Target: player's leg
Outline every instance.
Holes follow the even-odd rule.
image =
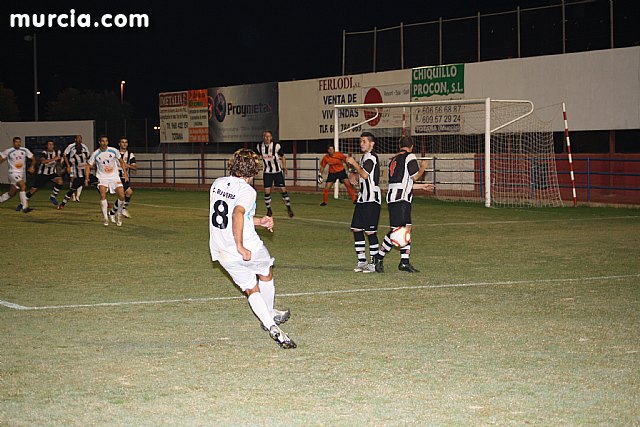
[[[267,211],[266,216],[272,216],[271,201],[271,192],[273,184],[273,174],[263,173],[264,196],[264,200]]]
[[[76,193],[76,190],[81,187],[84,183],[84,178],[73,178],[70,184],[70,188],[65,195],[62,202],[58,205],[58,209],[62,210],[65,206],[73,197]]]
[[[131,218],[130,214],[129,214],[127,209],[129,205],[132,195],[134,192],[133,188],[131,187],[127,184],[126,188],[125,189],[125,199],[123,207],[122,214],[125,218]]]
[[[287,209],[289,218],[294,216],[294,214],[291,207],[291,203],[289,195],[285,185],[284,174],[285,173],[281,172],[274,175],[274,182],[275,186],[279,188],[282,194],[282,198],[285,205]]]
[[[268,308],[272,314],[275,323],[279,325],[286,322],[290,317],[290,309],[282,310],[275,309],[274,303],[275,299],[275,289],[272,268],[270,266],[268,275],[258,275],[258,283],[260,290],[260,292]]]
[[[325,206],[327,205],[330,192],[334,185],[335,181],[329,181],[329,176],[327,180],[325,183],[323,194],[323,202],[319,205],[321,206]]]
[[[18,189],[15,184],[16,183],[10,183],[9,190],[0,196],[0,203],[2,203],[9,199],[13,197],[17,194]]]
[[[368,265],[366,258],[366,246],[364,228],[365,228],[364,203],[357,203],[354,209],[354,212],[352,217],[351,228],[354,238],[354,248],[357,259],[357,264],[353,271],[357,272],[362,272]]]
[[[109,225],[108,212],[108,203],[106,199],[106,195],[108,188],[109,187],[103,184],[99,184],[97,188],[100,195],[100,204],[102,213],[104,218],[103,225],[107,226]]]
[[[49,199],[54,205],[58,205],[57,197],[59,193],[63,186],[63,180],[61,177],[57,176],[51,180],[53,184],[53,189],[51,194],[50,195]]]
[[[357,197],[357,195],[354,190],[348,179],[347,180],[346,178],[341,181],[345,186],[351,199],[353,203],[356,203]]]
[[[406,201],[399,202],[393,203],[391,205],[399,204],[399,211],[397,215],[396,223],[392,223],[392,227],[405,226],[411,233],[412,226],[411,207],[411,203]],[[400,248],[401,256],[400,263],[397,269],[410,273],[419,272],[410,262],[411,242]]]
[[[121,182],[118,182],[116,185],[115,191],[117,195],[116,208],[116,226],[122,226],[122,211],[124,206],[125,200],[125,192]]]
[[[32,211],[33,209],[28,206],[28,201],[26,189],[26,182],[22,179],[16,183],[19,188],[19,194],[21,202],[21,209],[23,213],[28,213]]]

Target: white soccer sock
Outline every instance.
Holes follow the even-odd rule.
[[[261,295],[267,306],[267,307],[271,313],[274,309],[275,289],[274,282],[273,278],[268,281],[259,281],[259,286]]]
[[[80,187],[76,190],[76,197],[79,198],[82,192],[83,187],[82,186]]]
[[[248,296],[248,301],[251,308],[254,313],[266,328],[269,329],[276,324],[275,323],[270,311],[267,306],[263,298],[259,292],[255,292]]]
[[[102,211],[104,218],[105,221],[108,220],[107,214],[108,204],[106,199],[100,201]]]
[[[26,209],[28,206],[28,200],[26,196],[26,192],[25,191],[21,191],[19,194],[21,202],[23,209]]]
[[[10,197],[8,191],[0,196],[0,203],[2,203],[9,199]]]

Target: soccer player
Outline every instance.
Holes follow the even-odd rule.
[[[58,205],[57,196],[63,185],[63,178],[56,173],[57,164],[62,161],[62,154],[60,150],[56,149],[54,141],[48,140],[46,150],[43,150],[40,157],[40,165],[39,165],[36,177],[35,182],[26,195],[27,199],[29,199],[41,188],[49,182],[53,182],[54,186],[52,192],[49,197],[49,199],[53,205]],[[18,205],[18,210],[20,210],[22,206]]]
[[[356,203],[356,195],[348,179],[344,166],[347,156],[340,152],[335,151],[334,145],[328,145],[327,152],[323,157],[320,164],[320,175],[322,175],[327,164],[329,166],[329,172],[325,183],[323,195],[323,202],[319,205],[323,206],[327,205],[330,190],[339,179],[345,186],[353,203]]]
[[[263,142],[257,145],[257,153],[262,158],[264,165],[263,175],[264,191],[264,199],[267,210],[266,216],[272,216],[271,201],[271,191],[273,186],[280,188],[282,194],[282,198],[287,208],[289,218],[294,216],[291,206],[290,198],[286,189],[284,175],[287,173],[286,160],[283,150],[279,143],[273,141],[272,131],[266,129],[263,133]]]
[[[84,178],[84,169],[88,158],[90,154],[88,147],[84,144],[82,135],[77,135],[75,138],[74,143],[69,144],[65,149],[63,153],[64,158],[70,177],[70,188],[74,187],[74,180],[77,178]],[[73,201],[80,202],[80,198],[83,188],[84,179],[81,179],[75,187],[75,190],[72,194]],[[79,164],[73,165],[74,158],[72,154],[78,154],[82,155],[86,150],[86,158],[82,159],[77,158],[74,160],[84,160]],[[75,173],[81,170],[80,174]]]
[[[393,157],[389,164],[389,185],[386,198],[388,209],[391,229],[385,236],[378,255],[374,256],[375,272],[384,273],[383,258],[393,247],[390,236],[394,227],[406,227],[410,233],[412,225],[411,213],[414,182],[423,175],[428,164],[424,159],[419,165],[415,154],[413,154],[414,142],[410,136],[402,136],[399,142],[400,152]],[[411,247],[409,242],[406,245],[400,248],[401,256],[398,270],[411,273],[420,272],[409,261]],[[422,187],[428,190],[433,190],[433,185],[429,184]]]
[[[0,164],[6,160],[8,163],[8,175],[10,183],[10,187],[8,191],[0,196],[0,203],[4,202],[14,196],[19,191],[19,195],[21,202],[19,206],[23,213],[30,213],[33,209],[28,207],[28,200],[26,196],[25,165],[28,158],[30,164],[27,170],[30,174],[35,172],[35,160],[32,152],[28,149],[22,147],[22,141],[20,137],[13,137],[13,147],[0,152]]]
[[[82,143],[82,138],[79,134],[73,143],[68,146],[63,153],[65,162],[70,176],[70,189],[66,194],[62,202],[58,205],[58,209],[64,209],[69,200],[73,199],[78,202],[80,201],[80,194],[85,182],[85,169],[90,155],[88,147]],[[95,179],[95,177],[91,176],[89,177]]]
[[[134,154],[128,151],[128,139],[125,137],[121,137],[119,141],[119,151],[130,177],[130,170],[137,170],[137,166],[135,156]],[[119,174],[125,193],[125,200],[122,209],[122,215],[126,218],[131,218],[127,210],[134,189],[130,187],[130,180],[125,182],[123,171],[119,168]],[[115,214],[118,208],[118,202],[116,202],[110,211],[109,216],[113,223],[115,221]]]
[[[108,213],[108,204],[106,198],[106,192],[108,191],[112,194],[117,194],[118,201],[118,210],[116,214],[116,226],[122,226],[121,215],[125,197],[123,186],[118,173],[118,164],[123,171],[125,181],[129,180],[127,170],[118,150],[109,146],[109,141],[107,135],[100,135],[99,142],[100,147],[92,153],[85,167],[85,186],[89,186],[91,167],[95,165],[96,169],[96,176],[98,180],[98,189],[100,193],[100,202],[104,220],[103,225],[109,226]]]
[[[376,140],[374,135],[369,132],[363,132],[360,137],[360,147],[363,155],[359,163],[353,157],[347,157],[347,162],[355,169],[359,176],[360,189],[351,224],[351,229],[354,235],[354,245],[357,258],[357,264],[353,271],[357,272],[370,273],[375,271],[373,260],[378,253],[378,245],[377,230],[381,206],[381,193],[379,185],[380,175],[380,166],[378,156],[372,152]],[[365,234],[369,243],[369,253],[371,261],[369,263],[366,255]]]
[[[296,347],[295,342],[277,326],[290,318],[290,310],[282,311],[274,309],[275,290],[272,271],[274,261],[255,230],[255,226],[262,226],[272,231],[274,222],[272,217],[266,216],[259,218],[255,217],[256,201],[256,192],[251,185],[260,168],[260,161],[258,155],[250,149],[243,148],[236,151],[229,164],[229,176],[216,179],[210,188],[209,243],[212,260],[219,262],[247,297],[251,309],[262,325],[281,348],[287,349]]]

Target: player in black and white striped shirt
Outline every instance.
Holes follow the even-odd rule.
[[[411,211],[411,204],[413,197],[414,180],[418,179],[423,175],[427,165],[425,159],[419,164],[415,154],[413,154],[414,142],[410,136],[402,136],[399,142],[400,152],[392,158],[389,164],[389,186],[386,199],[389,212],[391,230],[386,234],[379,252],[374,258],[376,272],[384,273],[383,260],[385,254],[391,250],[393,246],[390,236],[392,230],[396,227],[406,227],[410,231],[412,226]],[[401,258],[398,270],[411,273],[420,272],[409,263],[410,243],[408,244],[400,248]],[[423,189],[430,189],[426,185]]]
[[[354,234],[354,246],[357,257],[357,264],[353,271],[357,272],[369,273],[375,271],[373,260],[378,253],[379,242],[377,236],[377,231],[380,213],[381,201],[381,193],[379,185],[380,179],[380,163],[377,155],[372,152],[376,140],[374,135],[369,132],[363,132],[360,137],[360,147],[363,155],[359,163],[353,157],[347,157],[346,161],[355,169],[359,176],[360,189],[351,224],[351,229]],[[369,254],[372,262],[368,262],[366,254],[365,233],[369,244]]]
[[[264,199],[267,210],[266,216],[272,216],[271,201],[271,191],[273,186],[280,188],[282,194],[282,198],[287,208],[289,217],[293,217],[294,214],[291,208],[291,202],[285,184],[284,176],[287,172],[286,159],[283,151],[281,145],[273,140],[272,132],[266,129],[263,133],[263,141],[257,145],[257,153],[262,159],[264,167],[263,171]]]
[[[128,150],[128,138],[122,136],[119,141],[119,152],[126,167],[130,179],[131,176],[131,170],[136,171],[137,167],[135,155]],[[131,217],[127,210],[132,195],[134,190],[130,185],[130,180],[125,180],[123,172],[119,164],[118,168],[121,181],[125,191],[125,199],[121,214],[126,218],[131,218]],[[118,208],[119,200],[116,201],[109,213],[109,218],[115,223],[115,218]]]
[[[64,152],[64,157],[71,180],[70,189],[66,194],[58,209],[63,209],[69,200],[77,194],[76,201],[79,201],[80,193],[85,181],[85,169],[90,153],[88,147],[82,143],[82,138],[79,134],[73,143],[68,146],[67,147]],[[95,182],[96,182],[95,177],[93,177]]]
[[[28,200],[41,188],[49,182],[52,182],[54,186],[52,192],[49,197],[49,199],[53,205],[58,205],[57,196],[63,186],[63,179],[56,171],[60,169],[58,165],[62,162],[62,155],[61,150],[56,149],[54,141],[48,139],[47,144],[47,148],[41,152],[39,164],[35,181],[26,196]]]

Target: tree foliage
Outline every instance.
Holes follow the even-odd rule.
[[[0,82],[0,121],[20,121],[20,114],[19,109],[17,105],[16,98],[14,91],[10,88],[6,88],[2,82]]]
[[[46,104],[46,118],[49,120],[94,120],[99,122],[103,121],[114,120],[130,119],[132,114],[132,107],[128,102],[121,103],[118,95],[113,92],[107,91],[99,93],[89,90],[80,91],[74,88],[67,88],[58,94],[57,99]]]

